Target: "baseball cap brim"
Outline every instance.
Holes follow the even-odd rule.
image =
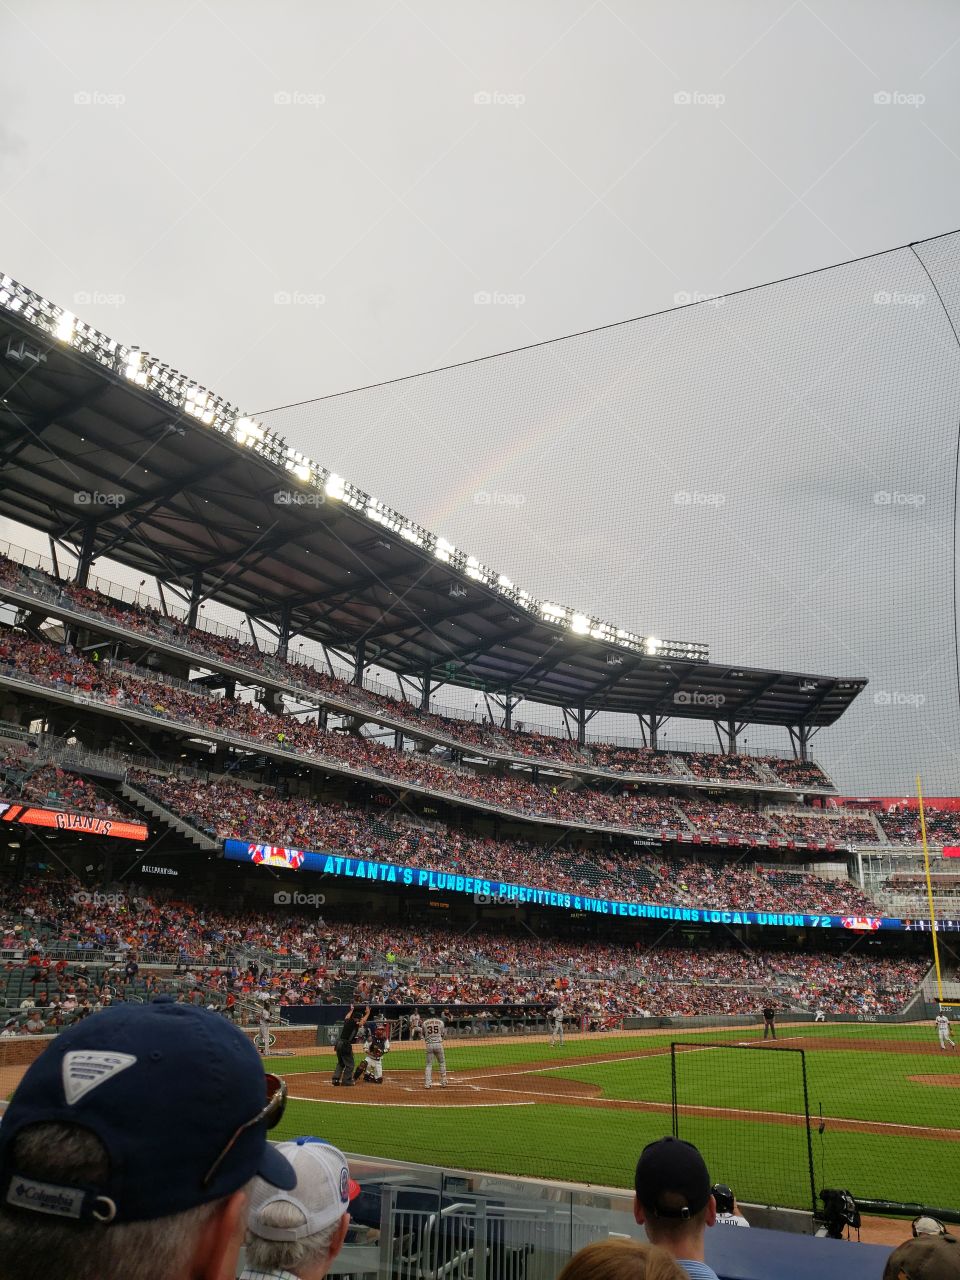
[[[288,1191],[293,1190],[297,1183],[297,1176],[292,1164],[268,1141],[260,1158],[256,1172],[262,1178],[271,1185],[281,1190]]]

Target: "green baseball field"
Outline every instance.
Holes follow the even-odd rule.
[[[358,1082],[353,1088],[332,1087],[333,1049],[270,1059],[267,1066],[288,1078],[290,1103],[275,1137],[322,1136],[351,1152],[484,1171],[629,1189],[640,1148],[673,1129],[702,1148],[714,1179],[731,1184],[742,1201],[810,1208],[813,1193],[826,1186],[847,1188],[856,1196],[960,1209],[960,1050],[941,1050],[932,1026],[827,1025],[780,1028],[779,1041],[763,1043],[756,1028],[709,1032],[617,1032],[569,1037],[563,1047],[552,1048],[544,1036],[509,1040],[450,1040],[446,1050],[448,1085],[425,1090],[423,1046],[396,1046],[384,1057],[384,1084]]]

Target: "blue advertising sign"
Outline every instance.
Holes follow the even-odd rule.
[[[314,852],[230,839],[224,842],[225,858],[275,869],[310,871],[342,878],[425,889],[429,891],[463,893],[506,904],[550,906],[616,918],[676,922],[806,928],[834,928],[860,932],[924,928],[921,922],[882,917],[843,916],[788,912],[749,911],[614,901],[547,887],[531,887],[463,873],[423,869],[326,852]],[[960,927],[960,922],[944,921],[940,928]]]

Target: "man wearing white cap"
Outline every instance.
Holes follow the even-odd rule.
[[[293,1190],[281,1191],[258,1177],[250,1186],[246,1246],[246,1264],[239,1280],[321,1280],[340,1251],[349,1226],[349,1205],[361,1189],[350,1177],[346,1158],[338,1149],[319,1139],[308,1137],[278,1144],[276,1149],[292,1165],[298,1179]]]

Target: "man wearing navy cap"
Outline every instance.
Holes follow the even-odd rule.
[[[716,1273],[704,1262],[704,1235],[706,1227],[712,1227],[716,1220],[716,1205],[706,1164],[697,1148],[690,1143],[671,1137],[665,1137],[644,1147],[636,1168],[634,1217],[644,1228],[649,1241],[670,1253],[693,1280],[718,1280]]]
[[[267,1141],[267,1133],[282,1117],[287,1087],[277,1076],[266,1076],[255,1048],[242,1032],[217,1014],[163,997],[148,1005],[124,1004],[96,1014],[64,1030],[29,1068],[0,1121],[0,1252],[3,1280],[227,1280],[234,1276],[245,1223],[247,1187],[257,1175],[277,1188],[291,1189],[297,1180],[293,1168]]]

